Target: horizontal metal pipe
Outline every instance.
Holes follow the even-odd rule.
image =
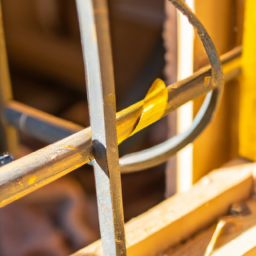
[[[11,101],[6,104],[3,112],[3,116],[8,124],[39,140],[50,144],[67,137],[85,128],[78,125],[60,118],[51,115],[36,109],[30,107],[15,101]]]
[[[85,164],[93,159],[93,155],[91,141],[91,132],[89,127],[55,143],[4,166],[0,168],[0,207],[20,198],[33,191],[59,178]],[[204,86],[205,77],[211,75],[210,67],[206,67],[197,72],[192,76],[184,80],[178,82],[172,85],[168,86],[168,91],[169,97],[165,115],[176,109],[188,101],[206,93],[213,88]],[[133,130],[142,112],[143,104],[143,100],[116,114],[117,116],[117,126],[118,138],[127,137]],[[33,111],[30,109],[34,114],[34,118],[41,116],[41,122],[48,121],[48,123],[58,123],[58,127],[65,127],[69,129],[71,124],[65,121],[61,121],[56,118],[51,118],[46,114],[42,114],[38,115],[38,111]],[[238,59],[242,49],[235,49],[221,58],[223,64],[230,65],[230,63]],[[14,123],[14,119],[12,122],[14,126],[22,127],[25,132],[32,129],[27,116],[24,122],[20,116]],[[225,75],[229,80],[240,72],[240,65],[235,65],[225,73],[225,65],[224,70]],[[25,109],[19,109],[16,102],[16,111]],[[28,116],[31,117],[33,115],[27,111]],[[5,117],[10,121],[8,115]],[[27,125],[23,124],[27,122]],[[23,121],[24,123],[20,126]]]
[[[12,101],[5,105],[3,112],[3,116],[6,122],[10,125],[41,141],[48,143],[52,143],[71,135],[83,129],[83,127],[68,121],[58,118],[46,113],[17,102]],[[206,77],[211,75],[210,65],[200,70],[187,79],[178,82],[172,85],[168,86],[169,95],[169,99],[165,114],[166,115],[180,106],[181,101],[184,102],[191,100],[208,91],[202,85]],[[143,102],[141,101],[118,113],[117,114],[117,121],[120,128],[119,135],[124,137],[132,131],[134,127],[129,127],[126,120],[124,120],[123,115],[130,115],[130,118],[135,120],[141,113]],[[241,51],[241,47],[238,47],[222,56],[221,57],[221,61],[225,70],[225,68],[231,60],[233,60],[240,57]],[[232,67],[230,71],[225,73],[225,81],[230,80],[237,75],[240,71],[239,67],[235,68]],[[123,129],[122,123],[126,125],[128,130]],[[135,117],[131,117],[135,112]]]

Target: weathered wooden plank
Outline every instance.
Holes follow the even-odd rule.
[[[249,236],[244,244],[243,242],[244,236],[246,237],[250,234],[255,232],[253,230],[248,233],[245,233],[251,228],[255,227],[256,223],[256,217],[255,219],[256,209],[256,199],[250,199],[245,203],[250,210],[251,214],[247,217],[241,217],[237,218],[238,225],[234,228],[230,228],[223,232],[218,239],[216,244],[212,253],[217,256],[238,255],[247,255],[246,253],[255,250],[253,249],[256,245],[256,241],[251,241]],[[168,256],[183,256],[187,255],[192,256],[205,256],[206,248],[210,242],[216,228],[216,223],[214,225],[207,229],[190,238],[184,243],[179,244],[169,249],[162,254]],[[242,250],[243,254],[236,254],[236,252],[228,253],[229,247],[234,239],[238,243]],[[240,248],[237,252],[241,253]],[[240,239],[238,237],[241,235]]]
[[[256,238],[255,240],[256,234],[256,225],[255,225],[243,232],[241,234],[234,238],[230,241],[216,250],[212,252],[211,256],[225,256],[229,255],[236,256],[255,256],[256,254]]]
[[[129,256],[153,256],[157,255],[173,245],[188,238],[203,228],[208,226],[215,221],[220,216],[226,214],[231,204],[250,197],[253,185],[253,171],[256,167],[254,163],[239,166],[219,169],[210,173],[193,186],[191,190],[185,193],[180,193],[170,198],[148,211],[127,223],[126,226],[127,251]],[[91,255],[98,256],[103,255],[100,240],[72,255],[79,256]]]

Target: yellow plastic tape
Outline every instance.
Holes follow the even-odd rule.
[[[164,114],[167,106],[168,100],[168,90],[164,82],[160,79],[156,79],[151,86],[146,95],[146,96],[143,101],[137,103],[135,104],[139,104],[143,103],[143,105],[138,116],[139,118],[134,120],[134,126],[130,131],[126,131],[125,133],[118,136],[118,142],[119,144],[126,139],[141,130],[153,123],[159,120]],[[117,117],[122,113],[130,113],[128,112],[130,107],[118,113],[117,112]],[[121,125],[126,125],[125,123]],[[116,128],[120,129],[120,127]]]
[[[168,101],[168,91],[166,86],[164,82],[160,79],[156,79],[151,86],[144,100],[143,109],[143,111],[140,118],[138,123],[134,130],[131,134],[130,136],[131,136],[141,130],[153,123],[159,120],[163,115],[165,111]]]

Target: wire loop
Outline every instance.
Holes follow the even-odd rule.
[[[123,173],[127,173],[144,170],[153,167],[162,163],[177,152],[190,143],[201,133],[211,120],[214,115],[217,106],[221,96],[224,78],[218,54],[214,45],[208,33],[196,16],[187,5],[184,0],[170,0],[174,6],[188,18],[188,20],[195,29],[207,53],[211,66],[211,71],[212,75],[209,81],[213,86],[214,90],[208,93],[201,107],[188,130],[173,137],[151,148],[134,153],[123,156],[119,161],[122,174]]]

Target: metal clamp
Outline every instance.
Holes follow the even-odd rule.
[[[186,4],[183,0],[170,0],[174,6],[186,16],[188,20],[194,27],[204,46],[210,62],[212,75],[207,82],[212,84],[214,90],[208,93],[190,128],[183,133],[179,134],[168,140],[158,145],[136,153],[126,155],[119,160],[122,173],[126,173],[143,170],[160,164],[166,161],[171,156],[191,142],[201,133],[211,120],[218,104],[222,91],[224,78],[218,54],[214,45],[209,35],[204,27],[188,6]]]

